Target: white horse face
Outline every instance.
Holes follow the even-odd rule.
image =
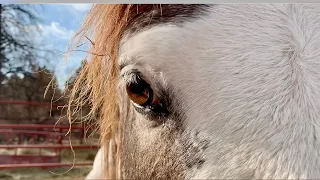
[[[126,99],[131,99],[132,118],[126,120],[124,156],[125,173],[127,178],[141,177],[180,178],[320,178],[320,172],[320,123],[319,119],[320,97],[320,48],[320,8],[316,5],[255,5],[220,5],[208,7],[206,14],[178,25],[174,23],[159,24],[124,37],[121,45],[118,63],[121,68],[120,89],[129,88],[129,95],[119,94]]]

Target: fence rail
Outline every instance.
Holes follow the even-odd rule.
[[[97,148],[100,146],[96,145],[47,145],[43,144],[37,145],[31,144],[29,145],[0,145],[0,149],[7,149],[24,148],[32,149],[36,148],[40,148],[57,149],[66,149],[70,148],[75,149],[82,149]]]
[[[14,104],[19,105],[28,105],[43,106],[53,106],[51,107],[65,106],[62,104],[57,104],[44,102],[40,102],[26,101],[18,101],[4,100],[0,100],[0,104],[6,104],[10,105]]]
[[[36,128],[43,129],[47,128],[50,129],[70,129],[68,128],[77,129],[81,129],[85,128],[82,126],[76,125],[78,126],[72,125],[73,126],[65,125],[61,125],[45,124],[0,124],[0,128],[4,128],[21,129],[38,129]]]
[[[0,169],[10,169],[27,168],[52,168],[63,167],[80,166],[90,166],[93,164],[91,163],[77,163],[73,164],[67,163],[31,163],[27,164],[0,164]]]
[[[2,153],[0,156],[0,169],[38,168],[51,168],[71,166],[87,166],[92,165],[93,162],[78,162],[75,164],[65,163],[61,162],[61,151],[64,149],[96,149],[100,147],[97,145],[86,145],[82,144],[82,140],[86,137],[87,128],[92,130],[90,126],[86,126],[85,123],[74,125],[54,124],[0,124],[0,141],[5,144],[0,144],[0,149]],[[0,100],[0,105],[7,105],[16,107],[16,105],[23,106],[37,106],[58,107],[64,105],[46,102],[16,101]],[[64,144],[64,137],[68,136],[72,138],[71,141],[80,140],[79,143],[70,145],[68,140],[68,144]],[[23,149],[24,149],[37,154],[25,154]],[[42,150],[47,150],[48,154],[44,155]],[[8,153],[13,150],[15,154]],[[70,134],[67,135],[68,130]]]

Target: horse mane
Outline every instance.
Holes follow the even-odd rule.
[[[103,5],[98,4],[93,6],[87,15],[82,26],[72,39],[69,47],[69,51],[75,50],[84,40],[90,40],[92,45],[88,53],[88,61],[78,74],[70,94],[68,106],[68,117],[70,122],[75,111],[80,111],[82,106],[86,104],[90,105],[90,111],[84,118],[84,120],[95,120],[99,127],[100,139],[101,145],[109,145],[105,154],[109,164],[106,171],[109,178],[121,178],[120,172],[119,168],[115,168],[116,162],[111,158],[117,157],[117,164],[121,163],[120,154],[121,140],[113,141],[118,132],[119,120],[119,108],[116,102],[116,89],[119,72],[116,61],[118,54],[118,49],[122,35],[130,23],[142,14],[160,8],[160,5]],[[88,38],[89,35],[93,35],[93,39]]]

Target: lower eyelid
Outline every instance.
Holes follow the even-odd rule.
[[[137,106],[134,105],[134,107],[136,111],[137,112],[142,115],[146,117],[146,119],[151,120],[149,121],[153,121],[157,123],[162,122],[164,121],[164,117],[168,115],[169,113],[165,110],[166,111],[159,110],[161,109],[157,110],[153,109],[155,108],[145,107],[141,107],[141,108]]]
[[[139,104],[132,102],[134,106],[135,106],[142,109],[143,108],[145,107],[139,105]]]

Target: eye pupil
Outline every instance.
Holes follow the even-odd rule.
[[[139,79],[139,81],[135,83],[128,84],[127,87],[127,93],[130,99],[135,103],[142,106],[151,103],[153,98],[153,94],[152,90],[147,82],[141,79]]]
[[[145,92],[146,90],[150,88],[150,87],[151,86],[144,81],[140,81],[142,82],[134,83],[130,84],[129,87],[131,92],[135,94],[141,94]]]

